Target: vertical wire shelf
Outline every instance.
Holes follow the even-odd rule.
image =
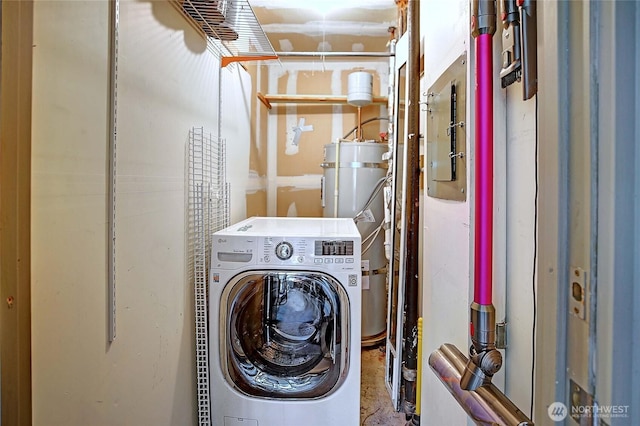
[[[210,258],[211,254],[211,237],[213,233],[229,225],[230,215],[230,185],[226,181],[226,148],[224,139],[214,137],[203,129],[194,127],[189,133],[188,208],[189,244],[190,250],[188,264],[193,273],[193,280],[195,303],[195,331],[198,417],[200,426],[210,426],[209,351],[208,307]]]

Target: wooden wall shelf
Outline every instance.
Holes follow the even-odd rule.
[[[287,103],[310,104],[348,104],[347,100],[347,96],[321,95],[281,95],[263,94],[258,91],[257,97],[268,109],[272,109],[272,104],[277,103]],[[388,97],[374,96],[372,99],[372,104],[382,104],[386,105],[388,101]]]

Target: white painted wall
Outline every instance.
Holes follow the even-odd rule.
[[[521,84],[516,83],[507,88],[506,109],[506,144],[497,149],[503,152],[506,148],[506,201],[501,207],[506,211],[506,222],[497,225],[506,235],[506,257],[496,260],[505,263],[506,275],[506,317],[508,337],[508,347],[504,352],[506,382],[504,390],[508,397],[524,412],[530,414],[532,346],[534,243],[535,197],[535,176],[536,98],[523,102]],[[555,311],[538,304],[537,315],[555,315]]]
[[[421,417],[427,425],[462,424],[468,422],[466,414],[428,366],[428,356],[443,343],[453,343],[465,354],[471,342],[468,336],[469,306],[473,297],[473,229],[474,117],[473,109],[474,99],[473,41],[469,31],[470,13],[468,1],[460,0],[452,1],[432,0],[421,2],[421,34],[424,40],[425,68],[422,87],[429,88],[459,55],[467,51],[468,65],[467,100],[468,168],[467,180],[468,198],[466,202],[451,202],[425,196],[423,206],[424,235],[423,256],[423,357]],[[494,35],[494,200],[494,302],[497,322],[507,319],[509,346],[503,353],[505,360],[503,369],[493,380],[524,412],[528,414],[531,383],[531,346],[533,239],[535,108],[535,100],[521,101],[521,87],[518,83],[503,91],[498,80],[500,43],[500,33]],[[538,315],[546,315],[542,306]]]
[[[227,148],[227,180],[231,183],[230,216],[230,223],[236,223],[246,218],[246,191],[250,183],[249,160],[251,127],[249,123],[251,119],[251,99],[252,91],[250,75],[241,67],[236,65],[230,65],[220,71],[221,81],[221,136],[225,139]]]
[[[429,367],[428,356],[443,343],[453,343],[464,353],[468,345],[468,312],[470,303],[469,294],[471,272],[470,268],[471,242],[471,202],[451,202],[425,196],[423,206],[423,298],[422,305],[423,327],[423,357],[421,415],[425,423],[434,425],[455,424],[461,425],[466,423],[467,415]],[[463,0],[450,2],[440,1],[420,2],[421,11],[421,32],[424,40],[425,68],[423,87],[429,88],[456,58],[464,51],[469,51],[468,23],[469,19],[468,2]],[[467,121],[471,122],[470,107],[473,97],[467,94]],[[472,168],[468,167],[467,184],[469,188]],[[467,134],[471,134],[472,124],[467,125]],[[473,86],[469,81],[467,88],[472,91]],[[472,162],[472,155],[467,155],[467,161]],[[468,141],[468,146],[473,146],[473,141]],[[425,129],[420,132],[426,134]]]
[[[219,62],[206,48],[204,40],[168,2],[121,1],[118,90],[117,203],[117,338],[110,346],[107,341],[107,284],[108,50],[108,1],[35,1],[33,95],[32,266],[32,324],[33,424],[46,426],[123,425],[184,425],[196,423],[193,314],[193,296],[187,277],[185,223],[185,159],[189,128],[199,125],[216,135],[218,131]],[[248,118],[241,101],[248,97],[247,79],[238,68],[234,72],[223,70],[224,100],[233,122],[222,112],[223,136],[228,140],[228,159],[243,158],[248,151]],[[244,181],[233,172],[229,177],[234,193],[232,218],[243,219]]]

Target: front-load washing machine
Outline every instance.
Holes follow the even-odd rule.
[[[211,416],[213,426],[328,426],[358,426],[360,411],[361,267],[361,236],[352,219],[338,218],[277,218],[253,217],[213,234],[209,295],[209,332]]]

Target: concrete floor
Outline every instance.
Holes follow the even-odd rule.
[[[407,422],[405,419],[405,414],[396,412],[393,408],[390,396],[385,386],[385,346],[375,346],[362,348],[361,357],[361,395],[360,426],[367,426],[379,425],[390,426],[405,426]]]

